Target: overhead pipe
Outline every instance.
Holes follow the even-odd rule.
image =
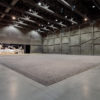
[[[56,0],[71,10],[73,9],[72,5],[70,5],[67,1],[63,0]],[[85,15],[84,15],[76,9],[72,10],[77,14],[81,16],[83,18],[85,18]]]
[[[41,10],[42,10],[49,13],[55,15],[53,16],[60,18],[58,19],[67,20],[65,21],[69,22],[69,20],[62,16],[54,12],[54,14],[50,9],[46,9],[47,7],[40,6],[37,4],[32,0],[23,0],[23,2],[25,2],[31,5],[32,6],[33,6],[40,9]]]
[[[100,4],[99,1],[96,0],[93,0],[94,3],[98,9],[100,10],[100,6],[99,5]],[[98,4],[99,3],[99,4]]]
[[[23,14],[27,14],[29,16],[35,17],[41,19],[41,18],[38,17],[33,14],[31,14],[31,13],[27,11],[28,12],[25,12],[22,10],[15,7],[12,9],[18,12]],[[58,23],[47,18],[43,18],[42,20],[47,21],[45,22],[50,22],[50,23],[58,25],[56,24]],[[0,5],[4,7],[8,7],[12,8],[12,6],[7,4],[5,4],[1,2],[0,1]],[[12,16],[12,14],[4,13],[8,16]],[[19,17],[21,16],[15,15]],[[0,13],[2,13],[1,11]]]

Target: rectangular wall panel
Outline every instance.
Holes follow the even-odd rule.
[[[62,44],[62,53],[69,54],[69,44]]]
[[[100,32],[95,32],[94,35],[94,40],[96,38],[100,38]]]
[[[32,53],[41,53],[42,51],[42,47],[40,46],[31,46],[30,51]]]
[[[81,25],[79,30],[79,26],[77,29],[73,30],[71,28],[67,30],[62,30],[60,34],[54,34],[48,35],[47,41],[45,40],[43,44],[44,45],[48,44],[46,45],[48,45],[47,52],[50,53],[48,52],[53,53],[57,53],[62,54],[60,53],[69,54],[76,54],[87,55],[100,54],[100,27],[99,27],[95,25],[94,24],[94,28],[92,24],[90,25],[89,25],[84,28],[82,28],[83,26],[81,28]],[[45,52],[46,50],[46,46],[44,50]],[[68,31],[69,30],[71,31]]]
[[[48,40],[46,39],[44,39],[43,44],[43,45],[47,45],[48,44]]]
[[[49,39],[48,41],[48,45],[53,45],[54,43],[54,39]]]
[[[86,43],[81,45],[81,54],[84,55],[92,55],[92,41]]]
[[[92,39],[92,33],[88,33],[86,34],[82,34],[81,37],[81,43],[83,43]]]
[[[79,45],[80,43],[79,39],[79,35],[75,35],[77,36],[72,36],[71,39],[71,45]]]
[[[73,54],[77,55],[78,54],[79,56],[80,52],[80,47],[76,46],[75,47],[71,47],[71,54]]]
[[[100,55],[100,45],[95,45],[94,48],[94,54],[96,55]]]
[[[61,53],[61,50],[60,45],[55,45],[55,53]]]
[[[71,33],[71,36],[78,35],[79,35],[79,30],[80,29],[69,32]]]
[[[62,43],[69,43],[69,41],[68,37],[62,37]]]
[[[50,51],[47,52],[51,53],[54,53],[54,46],[48,46],[48,50]]]
[[[60,42],[60,38],[55,38],[55,44],[60,44],[61,40]]]
[[[48,53],[48,46],[43,46],[43,51],[44,53]]]
[[[82,34],[83,33],[87,33],[92,32],[92,27],[91,26],[89,27],[83,28],[80,30]]]

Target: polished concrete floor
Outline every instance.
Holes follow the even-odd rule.
[[[59,55],[55,54],[51,55],[47,54],[33,54],[29,55],[25,55],[11,56],[1,56],[0,59],[0,63],[7,67],[24,75],[32,79],[33,80],[38,82],[46,86],[48,86],[54,84],[63,80],[77,74],[92,68],[97,67],[95,66],[100,65],[100,57],[98,56],[82,56],[66,55]]]
[[[45,86],[38,83],[26,77],[25,76],[14,71],[1,64],[0,65],[0,100],[100,100],[100,66],[98,65],[95,67],[88,70],[84,72],[82,72],[78,74],[68,78],[64,80],[49,86]]]

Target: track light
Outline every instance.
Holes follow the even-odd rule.
[[[29,12],[32,12],[32,9],[29,9]]]
[[[16,20],[16,17],[14,16],[12,16],[12,20]]]
[[[97,6],[93,5],[92,8],[95,8]]]
[[[65,16],[66,19],[68,16]]]
[[[88,19],[87,17],[85,18],[84,19],[85,22],[89,20]]]
[[[42,5],[40,1],[38,4],[40,7]]]
[[[50,23],[51,22],[48,22],[48,26]]]
[[[44,27],[44,25],[40,25],[43,27]]]
[[[57,19],[54,21],[59,21]]]

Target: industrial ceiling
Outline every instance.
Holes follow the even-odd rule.
[[[81,24],[89,21],[93,21],[99,19],[100,17],[100,1],[98,0],[0,0],[0,26],[3,27],[11,24],[18,28],[23,29],[30,29],[38,31],[41,34],[45,34],[45,33],[50,31],[59,30],[64,27],[68,27],[76,25],[80,25]]]

